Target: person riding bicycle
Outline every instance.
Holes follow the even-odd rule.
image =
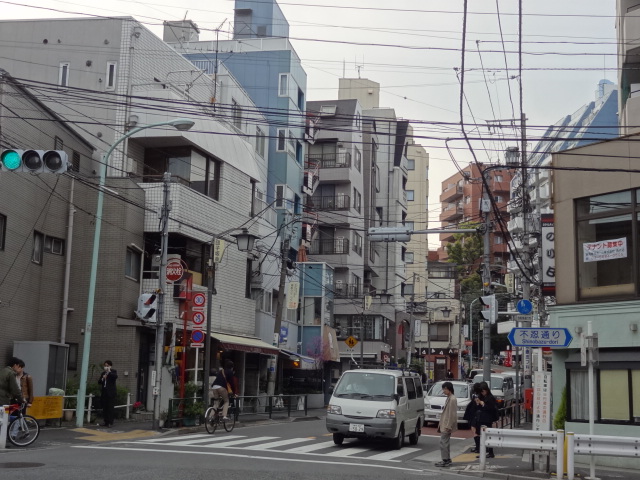
[[[8,366],[0,370],[0,405],[8,405],[14,403],[18,403],[22,405],[24,402],[16,375],[21,365],[24,365],[24,362],[18,358],[12,357],[9,362]]]
[[[223,401],[223,408],[222,412],[223,420],[229,420],[227,415],[229,407],[229,395],[237,396],[233,362],[230,360],[225,360],[224,369],[219,370],[211,386],[211,392],[210,396],[217,402],[221,397]]]

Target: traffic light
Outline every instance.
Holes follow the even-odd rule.
[[[157,299],[157,294],[141,294],[138,300],[138,308],[135,313],[141,319],[147,322],[152,323],[156,323]]]
[[[30,149],[26,150],[16,149],[4,149],[0,156],[0,171],[10,171],[36,173],[52,173],[59,174],[64,173],[69,169],[68,154],[62,150],[42,150]]]
[[[496,323],[497,317],[497,308],[496,299],[495,295],[489,295],[485,296],[481,296],[480,301],[484,308],[481,310],[481,314],[484,320],[488,321],[492,324]]]

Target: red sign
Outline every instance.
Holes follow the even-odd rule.
[[[202,308],[205,306],[206,302],[206,297],[204,293],[200,293],[200,292],[193,295],[192,302],[194,309],[198,308]]]
[[[473,341],[471,340],[465,340],[465,346],[473,346]]]
[[[171,282],[175,282],[179,280],[184,274],[184,267],[180,261],[172,261],[167,264],[166,269],[166,277],[167,281]]]
[[[202,343],[204,339],[204,333],[200,330],[193,330],[191,333],[191,339],[192,343]]]
[[[193,312],[192,319],[193,323],[197,325],[201,325],[205,320],[205,316],[204,312],[203,312],[195,311],[197,312]]]

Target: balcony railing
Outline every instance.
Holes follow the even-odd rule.
[[[340,153],[309,154],[307,154],[307,164],[315,163],[319,164],[319,168],[349,168],[351,165],[351,153],[347,152],[342,152]]]
[[[305,208],[312,211],[315,210],[348,210],[350,207],[350,196],[345,194],[346,195],[312,197],[308,198]]]
[[[354,284],[336,283],[334,286],[334,294],[336,298],[360,298],[362,295],[362,286],[358,284]]]
[[[309,255],[325,255],[344,254],[348,254],[350,243],[348,238],[339,238],[332,240],[319,240],[312,242],[309,251]]]

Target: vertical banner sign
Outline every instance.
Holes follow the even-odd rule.
[[[551,372],[536,371],[534,374],[534,382],[535,386],[534,390],[533,409],[533,422],[532,429],[535,431],[548,431],[551,427]]]
[[[370,310],[371,308],[372,300],[372,296],[370,295],[365,295],[364,300],[364,310]]]
[[[288,286],[287,299],[287,309],[294,310],[298,308],[299,300],[299,294],[300,282],[290,282]]]
[[[416,337],[420,337],[421,335],[421,329],[422,321],[419,319],[415,319],[414,322],[414,338]]]
[[[515,291],[515,275],[512,273],[506,273],[504,277],[505,281],[505,285],[507,290],[507,293],[513,294]]]
[[[542,258],[542,293],[546,296],[555,296],[555,259],[554,228],[554,218],[553,214],[541,214],[541,244],[542,248],[541,252]]]
[[[213,258],[214,263],[220,263],[224,254],[224,252],[226,248],[226,243],[227,242],[222,239],[218,238],[214,240],[214,250],[213,254],[214,260]]]

